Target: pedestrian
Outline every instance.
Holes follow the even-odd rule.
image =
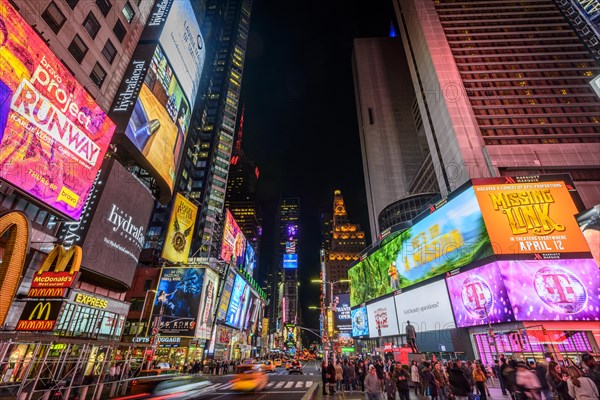
[[[339,391],[343,391],[343,370],[341,364],[342,363],[338,360],[336,365],[335,366],[335,373],[336,389],[339,393]]]
[[[486,391],[485,385],[486,379],[485,373],[484,373],[480,364],[476,364],[474,369],[473,372],[473,379],[476,386],[480,394],[480,399],[483,400],[487,400]]]
[[[547,379],[549,385],[557,396],[558,396],[558,400],[572,400],[571,396],[569,395],[567,382],[568,378],[567,374],[563,371],[560,365],[554,361],[550,361],[548,368],[548,372]]]
[[[384,372],[384,366],[380,358],[375,365],[376,374],[379,381],[380,386],[380,390],[383,391],[384,389],[384,377],[385,379]]]
[[[349,372],[350,386],[350,390],[354,391],[355,390],[357,389],[356,374],[356,370],[355,365],[353,361],[351,361],[349,365]]]
[[[396,396],[397,389],[396,384],[392,378],[390,372],[386,372],[385,375],[385,391],[387,398],[387,400],[395,400]]]
[[[322,387],[322,393],[323,395],[327,395],[327,386],[328,378],[327,369],[327,365],[326,361],[323,361],[321,365],[321,369]]]
[[[516,380],[517,388],[520,392],[523,399],[541,400],[541,384],[535,373],[530,369],[528,365],[522,362],[518,362],[516,368]]]
[[[329,361],[327,367],[327,375],[329,390],[329,395],[334,395],[335,391],[335,381],[336,383],[335,377],[336,373],[335,368],[332,361]]]
[[[428,384],[429,394],[432,400],[437,400],[439,395],[439,388],[438,383],[430,367],[430,363],[426,363],[426,367],[423,369],[422,374]]]
[[[461,367],[460,360],[452,364],[448,372],[448,377],[451,390],[456,399],[457,400],[467,400],[469,395],[471,392],[471,388],[470,384]]]
[[[380,385],[378,377],[377,378],[375,367],[371,365],[369,367],[369,371],[365,379],[365,387],[367,394],[369,400],[377,400],[379,396],[380,390]]]
[[[596,361],[594,357],[588,353],[582,354],[582,361],[587,373],[587,377],[591,379],[596,385],[599,392],[600,392],[600,364]]]
[[[592,379],[583,376],[578,368],[574,366],[569,366],[567,370],[569,377],[567,382],[569,395],[576,400],[596,400],[600,399],[600,393]]]
[[[113,363],[109,369],[109,381],[114,381],[116,376],[116,365]]]
[[[409,384],[410,376],[407,369],[405,369],[403,365],[397,364],[396,367],[396,380],[397,390],[399,394],[400,400],[410,400],[410,391]]]
[[[418,396],[421,394],[420,386],[421,387],[420,381],[419,370],[416,360],[413,360],[412,364],[410,368],[411,374],[411,380],[413,384],[415,391],[415,395]]]
[[[359,363],[358,368],[358,379],[361,385],[361,391],[364,392],[365,390],[365,380],[367,373],[366,365],[364,361],[362,359]]]
[[[346,391],[350,391],[350,374],[349,370],[348,361],[344,360],[342,367],[343,376],[343,380],[344,390]]]
[[[502,364],[499,364],[499,363],[498,359],[494,360],[494,367],[492,368],[495,375],[499,382],[501,389],[502,395],[506,395],[507,393],[504,378],[503,380],[502,369],[502,365],[506,365],[506,360],[505,358],[501,358]]]
[[[435,378],[438,389],[438,395],[441,400],[446,400],[446,393],[448,385],[448,380],[440,362],[435,363],[432,372]]]
[[[541,393],[543,394],[544,400],[553,400],[554,395],[550,386],[549,385],[547,377],[548,375],[548,366],[545,361],[541,361],[534,365],[534,371],[541,385]]]

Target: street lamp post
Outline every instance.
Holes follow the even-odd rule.
[[[314,279],[310,282],[320,284],[324,283],[330,286],[329,306],[324,307],[322,314],[323,314],[324,321],[327,321],[327,326],[329,323],[327,320],[327,316],[323,311],[328,310],[332,312],[334,311],[333,306],[333,292],[335,284],[344,283],[348,283],[351,281],[348,279],[343,279],[336,281],[324,281],[320,279]],[[333,351],[333,341],[329,334],[327,341],[332,350],[333,360],[334,365],[336,361],[335,351]],[[328,359],[327,350],[324,349],[324,356],[327,361]],[[333,326],[331,330],[333,333]]]

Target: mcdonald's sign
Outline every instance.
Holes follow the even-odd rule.
[[[74,282],[81,265],[82,255],[82,250],[80,246],[72,246],[67,250],[61,245],[57,245],[49,254],[33,278],[31,287],[28,293],[28,297],[36,298],[49,297],[64,297],[67,289],[71,287]]]
[[[30,239],[30,223],[25,213],[13,211],[14,212],[0,213],[0,236],[6,236],[3,252],[2,268],[0,268],[0,326],[4,325],[6,317],[20,283],[26,257],[29,249]]]
[[[33,301],[27,302],[24,308],[16,327],[16,331],[52,331],[55,324],[63,303],[63,301],[42,301]]]

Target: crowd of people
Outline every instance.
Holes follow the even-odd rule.
[[[323,361],[321,368],[323,395],[356,391],[365,392],[370,400],[381,399],[383,395],[388,400],[409,400],[412,389],[416,397],[429,397],[433,400],[487,400],[491,398],[489,386],[500,387],[502,395],[509,397],[513,400],[600,400],[600,366],[591,354],[583,354],[581,364],[577,365],[572,362],[562,365],[554,361],[546,362],[524,362],[501,357],[491,365],[485,365],[480,361],[442,361],[422,359],[420,362],[414,361],[409,365],[379,358],[361,357],[346,359]]]

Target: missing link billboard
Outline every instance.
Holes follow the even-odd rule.
[[[79,219],[115,129],[115,125],[36,33],[7,0],[0,0],[0,177],[18,189],[62,215],[73,220]]]

